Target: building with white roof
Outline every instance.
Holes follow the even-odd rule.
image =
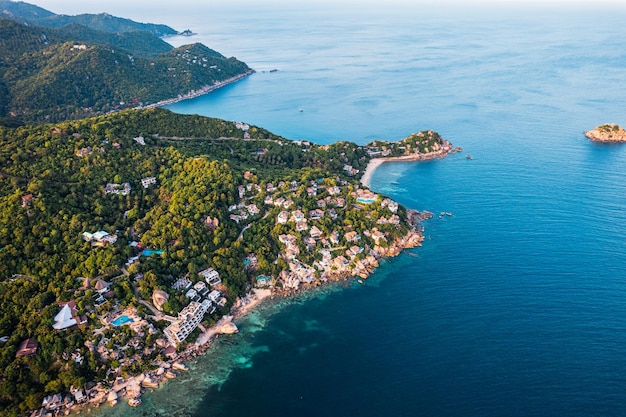
[[[73,326],[77,324],[77,320],[75,319],[71,308],[69,303],[65,303],[58,314],[54,318],[55,323],[53,325],[54,330],[62,330]]]

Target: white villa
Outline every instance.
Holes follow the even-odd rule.
[[[198,274],[205,279],[208,284],[212,287],[221,283],[221,278],[220,280],[219,274],[215,269],[211,268],[208,268],[204,270],[199,272]]]

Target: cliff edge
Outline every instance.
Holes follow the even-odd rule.
[[[614,124],[604,124],[597,127],[590,131],[585,132],[585,136],[593,141],[600,142],[626,142],[626,132],[623,128],[618,125]]]

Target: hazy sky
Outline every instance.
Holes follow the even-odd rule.
[[[541,16],[558,19],[570,10],[582,8],[589,9],[590,21],[601,22],[603,13],[611,13],[611,9],[617,8],[622,12],[626,11],[626,0],[218,0],[40,0],[23,0],[59,14],[101,13],[106,12],[116,16],[132,19],[136,21],[166,24],[180,30],[185,24],[186,16],[206,16],[209,25],[227,14],[232,19],[233,13],[254,14],[256,10],[271,12],[273,8],[291,9],[303,14],[310,10],[330,16],[344,16],[352,19],[358,10],[370,9],[380,10],[380,16],[391,14],[403,16],[414,16],[418,10],[421,17],[430,13],[452,20],[462,18],[482,19],[493,13],[493,16],[525,14],[529,16]]]
[[[109,12],[130,10],[134,13],[143,11],[152,14],[157,10],[170,10],[174,8],[180,13],[187,9],[191,11],[195,9],[226,8],[277,6],[293,7],[298,5],[310,7],[315,6],[321,7],[338,6],[361,8],[374,6],[397,7],[420,4],[429,7],[443,4],[465,6],[480,5],[501,6],[506,5],[529,6],[550,4],[563,7],[611,5],[618,6],[626,6],[626,0],[314,0],[228,0],[224,1],[208,0],[99,0],[90,0],[78,2],[74,0],[26,0],[26,2],[40,6],[56,13],[69,14]],[[165,13],[163,18],[168,18]]]

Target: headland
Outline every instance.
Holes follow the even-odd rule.
[[[389,162],[408,162],[423,161],[441,158],[443,158],[449,154],[463,151],[460,147],[455,148],[448,142],[446,140],[441,148],[431,152],[425,153],[417,152],[400,156],[388,157],[377,157],[370,159],[363,175],[360,180],[361,184],[367,187],[370,186],[372,175],[380,165]]]
[[[294,295],[333,282],[368,279],[383,259],[399,255],[404,249],[420,246],[423,240],[421,221],[429,215],[407,209],[394,200],[362,186],[358,181],[369,162],[417,161],[443,157],[456,150],[434,131],[422,131],[398,142],[378,142],[362,146],[345,141],[323,146],[305,141],[290,141],[256,126],[193,115],[178,115],[161,108],[130,110],[68,124],[51,125],[24,144],[18,131],[7,131],[7,145],[39,150],[40,143],[57,138],[54,152],[33,156],[24,170],[6,162],[2,176],[38,178],[51,167],[69,161],[72,168],[56,174],[55,184],[84,184],[90,191],[80,198],[89,205],[102,205],[102,220],[80,206],[65,208],[85,220],[69,228],[60,209],[65,203],[47,182],[32,184],[26,192],[17,182],[9,195],[4,222],[19,231],[36,224],[45,235],[47,228],[60,229],[67,242],[54,248],[63,264],[51,264],[46,252],[33,252],[28,276],[24,275],[23,258],[16,256],[34,236],[5,246],[0,253],[1,260],[14,260],[15,266],[5,270],[4,288],[17,293],[5,301],[7,317],[50,317],[31,325],[60,340],[79,340],[70,348],[50,343],[25,327],[4,338],[3,349],[15,349],[10,362],[29,363],[51,356],[51,376],[70,357],[79,371],[69,382],[53,376],[23,411],[55,415],[127,401],[131,405],[140,405],[142,392],[158,387],[185,369],[184,363],[206,352],[216,335],[237,333],[236,321],[267,299]],[[25,312],[11,307],[12,303],[27,305],[27,299],[56,279],[64,269],[71,278],[58,285],[63,292],[48,294],[44,304],[29,304]],[[111,130],[105,140],[99,128],[107,125]],[[143,160],[145,167],[120,161]],[[146,202],[141,208],[135,206],[136,198]],[[102,171],[86,169],[97,163]],[[86,259],[98,259],[92,268]],[[138,137],[138,132],[152,132]]]

